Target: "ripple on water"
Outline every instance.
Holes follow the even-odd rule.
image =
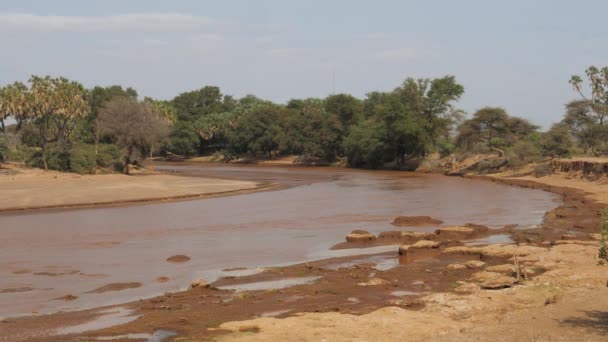
[[[170,337],[178,335],[175,332],[166,330],[157,330],[152,334],[140,333],[134,334],[130,334],[111,336],[107,336],[97,337],[96,340],[107,341],[123,339],[134,339],[145,340],[148,342],[161,342]]]
[[[313,283],[322,277],[316,276],[311,276],[309,277],[287,278],[276,280],[255,282],[242,284],[219,286],[218,289],[223,290],[232,290],[237,292],[281,289],[293,286],[300,285],[305,285]]]
[[[55,334],[58,335],[76,334],[94,330],[98,330],[130,322],[135,320],[142,315],[133,315],[133,310],[120,307],[97,311],[102,315],[90,321],[82,324],[61,328],[56,330]]]

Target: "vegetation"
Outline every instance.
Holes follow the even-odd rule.
[[[88,90],[78,83],[67,79],[34,76],[26,83],[17,82],[0,88],[0,157],[46,168],[90,174],[100,168],[128,170],[128,164],[140,164],[145,156],[166,155],[187,157],[209,153],[223,154],[228,159],[244,155],[262,158],[274,158],[284,155],[299,155],[304,160],[327,163],[342,161],[352,167],[408,169],[413,162],[437,151],[442,157],[475,153],[497,153],[514,166],[553,157],[563,157],[578,153],[597,155],[608,153],[608,70],[591,67],[586,71],[586,84],[580,76],[573,76],[570,83],[582,98],[567,104],[563,120],[544,133],[527,120],[511,115],[503,108],[493,107],[481,108],[465,121],[465,114],[456,107],[465,90],[453,76],[430,79],[407,79],[398,87],[390,91],[369,93],[362,100],[347,94],[335,94],[322,99],[294,99],[285,104],[277,104],[249,95],[239,99],[222,93],[218,87],[210,86],[180,94],[171,100],[140,99],[136,90],[120,86],[98,87]]]
[[[608,261],[608,243],[607,245],[608,237],[608,209],[603,209],[601,214],[600,239],[599,258],[604,262]]]
[[[151,153],[154,143],[163,139],[167,134],[167,127],[169,123],[163,113],[154,106],[148,102],[139,102],[134,98],[120,96],[122,97],[116,97],[104,104],[101,108],[98,115],[99,130],[111,137],[117,146],[121,147],[124,162],[123,172],[129,174],[129,165],[134,163],[138,164],[147,151]]]

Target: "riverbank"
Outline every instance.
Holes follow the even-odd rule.
[[[524,230],[511,236],[520,244],[481,248],[456,241],[412,255],[398,256],[398,246],[383,246],[371,256],[349,256],[278,268],[225,270],[224,277],[210,284],[200,283],[190,290],[114,307],[10,320],[3,327],[9,339],[72,340],[112,336],[149,336],[160,331],[176,332],[180,338],[198,340],[290,340],[296,328],[302,340],[351,340],[355,338],[367,340],[495,340],[500,341],[537,340],[602,340],[602,312],[608,312],[608,303],[603,301],[607,276],[605,266],[597,266],[597,243],[588,235],[596,232],[598,223],[597,210],[607,203],[597,203],[582,191],[552,186],[526,179],[522,180],[506,176],[485,179],[554,191],[564,196],[564,204],[548,213],[541,227]],[[71,327],[72,335],[54,336],[57,327]],[[515,258],[525,272],[516,279],[514,272]],[[103,321],[113,320],[119,325],[103,329]],[[108,312],[125,312],[117,318]],[[83,327],[98,329],[84,332]]]
[[[201,281],[189,291],[172,293],[115,307],[6,320],[2,325],[6,341],[35,339],[57,341],[79,340],[121,335],[120,340],[174,331],[181,338],[196,340],[233,340],[242,341],[291,340],[295,328],[302,340],[316,341],[322,338],[329,340],[419,340],[458,341],[479,340],[518,341],[522,340],[551,341],[604,340],[606,332],[602,328],[608,305],[605,299],[607,268],[596,264],[597,242],[590,234],[596,233],[599,222],[597,212],[607,204],[578,189],[561,187],[539,179],[506,175],[474,176],[498,182],[553,191],[564,196],[564,204],[546,214],[542,227],[514,232],[511,237],[520,245],[476,247],[457,240],[411,255],[399,256],[397,245],[382,246],[370,256],[348,256],[278,268],[225,270],[223,278],[208,285]],[[58,330],[72,335],[54,336]],[[104,321],[119,325],[105,328]]]
[[[121,174],[89,175],[82,175],[29,168],[24,168],[11,165],[4,165],[0,172],[0,212],[10,212],[43,209],[122,205],[133,203],[169,201],[245,193],[267,188],[271,185],[257,182],[195,177],[186,177],[156,173],[151,171],[129,176]]]

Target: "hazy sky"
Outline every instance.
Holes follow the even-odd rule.
[[[0,84],[27,79],[30,74],[62,75],[82,82],[87,86],[120,84],[134,87],[143,95],[169,99],[181,92],[209,85],[219,85],[224,93],[239,96],[251,94],[281,102],[294,97],[323,97],[332,92],[332,75],[335,71],[335,90],[363,97],[368,91],[393,89],[407,77],[437,77],[452,73],[465,87],[466,93],[459,106],[470,113],[484,106],[502,106],[512,114],[526,117],[543,126],[561,119],[564,103],[576,97],[568,83],[570,75],[583,72],[588,65],[608,66],[608,28],[605,18],[608,8],[608,1],[513,0],[361,1],[218,0],[214,1],[177,0],[22,0],[16,1],[1,0],[0,5]]]

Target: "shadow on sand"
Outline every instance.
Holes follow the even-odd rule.
[[[598,311],[585,311],[586,317],[579,317],[569,318],[562,321],[562,324],[568,325],[574,327],[581,327],[591,329],[602,335],[608,335],[608,312]]]

